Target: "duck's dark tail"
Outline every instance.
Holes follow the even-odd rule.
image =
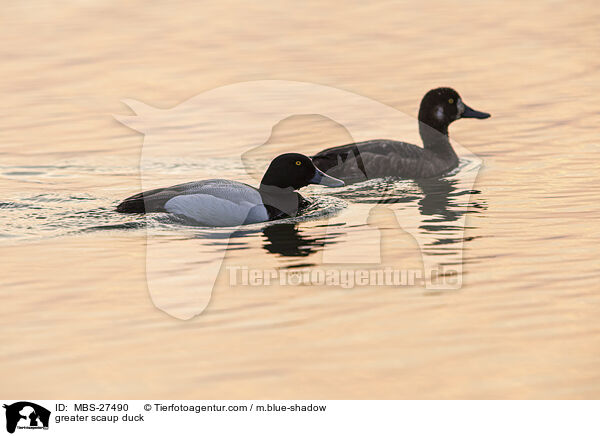
[[[349,159],[353,159],[359,171],[363,174],[365,178],[368,178],[367,172],[358,146],[355,144],[348,144],[341,146],[335,147],[324,150],[311,157],[315,166],[326,173],[330,170],[344,163]],[[343,179],[343,175],[336,174],[336,176]]]
[[[145,205],[143,196],[138,199],[131,198],[127,199],[122,202],[117,206],[116,211],[122,213],[145,213],[146,211]]]

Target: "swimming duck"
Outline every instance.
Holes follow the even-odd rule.
[[[394,176],[411,179],[416,179],[438,177],[458,166],[458,158],[448,139],[448,125],[461,118],[475,118],[482,119],[489,118],[490,114],[474,110],[465,104],[459,94],[452,88],[437,88],[429,91],[422,99],[418,116],[420,135],[423,142],[423,148],[409,143],[383,139],[371,140],[329,148],[318,153],[312,157],[314,164],[329,175],[343,180],[347,182],[389,176]]]
[[[221,179],[212,179],[181,184],[170,187],[156,189],[140,193],[126,199],[117,206],[117,212],[126,213],[167,212],[188,219],[205,226],[234,226],[260,222],[295,216],[310,203],[295,190],[310,184],[318,184],[332,187],[343,186],[344,182],[325,174],[317,169],[309,157],[296,153],[287,153],[274,158],[265,173],[258,189],[243,183]]]

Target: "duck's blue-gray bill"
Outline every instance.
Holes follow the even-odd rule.
[[[316,168],[315,174],[309,182],[313,184],[318,184],[330,187],[340,187],[346,185],[343,181],[327,175],[320,170]]]
[[[466,105],[465,104],[465,109],[462,115],[460,116],[463,118],[470,118],[485,119],[490,117],[491,115],[488,113],[483,112],[475,110]]]

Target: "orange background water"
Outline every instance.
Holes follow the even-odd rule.
[[[462,290],[447,292],[371,287],[348,290],[302,286],[257,288],[229,287],[226,273],[221,273],[207,312],[190,321],[178,321],[157,310],[149,300],[145,277],[145,232],[120,230],[0,243],[0,289],[0,396],[14,398],[595,398],[600,395],[600,298],[598,294],[599,199],[598,138],[600,12],[595,1],[379,2],[178,2],[166,6],[136,0],[127,2],[107,1],[17,2],[0,6],[2,71],[0,78],[0,201],[14,201],[41,193],[102,195],[108,205],[140,189],[139,160],[143,137],[115,121],[111,114],[128,113],[119,100],[132,97],[161,108],[172,107],[205,90],[240,81],[278,79],[318,83],[365,95],[415,116],[421,96],[433,86],[454,86],[471,106],[494,114],[488,121],[460,121],[451,127],[452,137],[484,160],[476,185],[486,209],[469,215]],[[292,144],[308,154],[345,138],[336,126],[320,129],[318,120],[288,120],[281,138],[269,150],[284,151]],[[260,268],[285,267],[291,260],[266,252],[261,237],[248,238],[245,249],[229,253],[224,266],[244,264]],[[413,248],[382,213],[389,231],[384,248],[387,258],[412,260]],[[299,224],[304,237],[319,237],[323,231],[319,221]],[[179,172],[173,177],[191,181],[199,175]],[[166,270],[165,275],[176,284],[181,272]],[[18,223],[25,228],[39,224],[26,216]],[[84,166],[60,170],[65,162],[76,162]],[[319,265],[321,253],[315,252],[309,262]],[[95,168],[116,168],[113,172],[91,171]],[[414,138],[417,123],[404,139]],[[224,175],[235,178],[238,169]],[[171,255],[181,254],[174,244]]]

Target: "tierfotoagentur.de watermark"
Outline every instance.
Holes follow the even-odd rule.
[[[258,269],[241,266],[227,266],[229,286],[268,286],[272,285],[285,286],[297,286],[304,285],[317,286],[340,287],[344,289],[367,286],[383,286],[408,287],[443,284],[448,285],[455,284],[458,279],[456,271],[444,271],[442,268],[432,271],[426,277],[421,269],[398,269],[390,267],[362,269],[348,269],[319,267],[315,268],[283,269]]]
[[[241,225],[218,228],[196,227],[186,225],[165,227],[156,217],[147,216],[146,275],[149,294],[155,306],[177,319],[190,319],[207,309],[219,274],[228,274],[229,286],[283,286],[308,285],[349,289],[364,286],[417,287],[429,290],[457,290],[462,286],[465,219],[481,159],[453,140],[453,147],[461,158],[460,176],[435,182],[423,180],[399,194],[393,184],[382,181],[368,189],[376,199],[361,196],[367,189],[362,184],[319,192],[318,197],[335,197],[341,213],[351,203],[353,213],[344,214],[337,225],[323,227],[322,243],[314,249],[323,253],[319,263],[306,268],[280,268],[272,263],[262,270],[241,267],[221,268],[230,252],[237,246],[230,241],[241,233],[264,232],[268,240],[274,237],[268,229],[269,224],[249,226]],[[373,99],[327,85],[280,80],[260,80],[232,84],[205,91],[169,109],[160,109],[133,99],[123,100],[135,114],[115,116],[119,121],[144,135],[140,164],[142,191],[192,180],[223,178],[222,174],[236,169],[235,179],[256,186],[262,174],[260,161],[247,157],[269,148],[276,128],[282,121],[303,115],[318,116],[344,129],[347,143],[376,138],[405,138],[411,142],[419,144],[415,117]],[[404,240],[416,248],[414,256],[402,259],[393,255],[383,259],[388,237],[397,230],[405,235]],[[395,224],[385,225],[382,230],[370,221],[376,207],[386,207]],[[304,152],[309,154],[318,150],[280,146],[271,153],[264,153],[264,161],[283,152]],[[165,237],[168,231],[181,233],[182,237]],[[171,164],[177,157],[187,165]],[[343,165],[359,164],[350,158]],[[335,214],[318,217],[332,220]],[[419,263],[421,268],[409,269]],[[416,137],[406,137],[411,131]],[[341,231],[344,238],[336,238]]]

